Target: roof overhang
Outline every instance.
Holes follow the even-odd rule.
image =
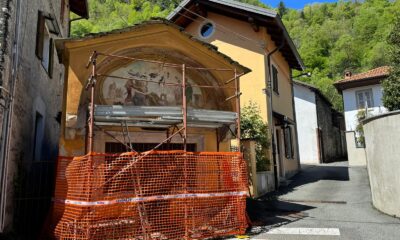
[[[384,78],[385,77],[375,77],[373,78],[369,78],[356,80],[350,81],[337,82],[333,84],[335,87],[339,92],[340,93],[342,93],[342,91],[347,89],[365,86],[372,85],[380,84]]]
[[[289,64],[291,68],[299,70],[304,70],[305,68],[304,64],[280,17],[276,12],[263,8],[235,1],[231,0],[185,0],[166,18],[185,28],[187,26],[198,17],[191,12],[201,13],[203,11],[209,11],[228,16],[239,20],[248,21],[251,19],[253,23],[266,27],[268,33],[277,46],[280,46],[284,42],[281,52]]]
[[[315,93],[329,105],[332,106],[332,103],[330,101],[318,88],[311,84],[299,81],[300,80],[293,80],[293,83],[296,85],[304,87],[309,89]]]
[[[244,66],[234,60],[228,56],[220,52],[217,47],[213,45],[200,40],[185,32],[184,32],[182,28],[171,22],[167,20],[163,19],[153,19],[122,29],[118,29],[108,32],[92,33],[80,38],[75,38],[57,39],[55,43],[60,63],[64,61],[66,57],[66,53],[69,49],[67,48],[76,48],[85,47],[98,44],[100,42],[104,41],[108,41],[107,38],[117,37],[123,39],[123,35],[127,35],[138,32],[136,33],[144,32],[145,28],[150,28],[153,26],[162,26],[168,28],[172,30],[177,30],[181,36],[194,44],[199,48],[203,48],[209,51],[209,54],[219,57],[224,62],[232,67],[237,69],[239,75],[243,75],[251,72],[251,69]]]
[[[70,0],[69,3],[70,7],[70,11],[82,17],[87,19],[89,18],[89,14],[88,1],[86,0]]]

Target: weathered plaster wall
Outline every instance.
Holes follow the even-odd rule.
[[[358,148],[356,147],[355,136],[355,132],[353,131],[349,131],[347,132],[346,133],[346,137],[347,149],[349,166],[366,166],[366,161],[365,148]]]
[[[319,158],[318,141],[317,130],[318,126],[317,119],[315,92],[303,86],[297,85],[299,84],[294,84],[294,91],[295,103],[297,126],[298,130],[299,148],[300,162],[303,164],[320,164]]]
[[[366,143],[366,150],[367,166],[369,174],[373,205],[378,209],[383,212],[390,215],[400,217],[400,177],[399,173],[400,165],[399,157],[400,153],[400,149],[398,145],[400,141],[399,129],[398,125],[400,121],[400,111],[399,111],[381,115],[375,118],[367,119],[364,123],[364,128]]]
[[[165,24],[143,24],[140,28],[118,34],[109,34],[105,36],[77,41],[72,41],[65,43],[66,49],[62,49],[66,66],[69,68],[66,86],[64,90],[65,99],[63,105],[65,116],[60,144],[60,154],[65,156],[84,155],[85,151],[86,122],[87,118],[86,114],[88,103],[88,93],[83,89],[91,70],[85,68],[89,56],[95,50],[100,53],[117,54],[138,58],[158,60],[162,57],[165,62],[172,63],[186,64],[193,66],[233,69],[234,65],[229,61],[195,41],[191,40],[177,29]],[[218,110],[235,111],[235,101],[228,102],[224,100],[234,94],[232,89],[223,88],[208,89],[201,89],[203,99],[206,103],[203,108]],[[225,81],[233,77],[233,71],[198,71],[187,69],[186,74],[187,78],[199,85],[223,85]],[[190,129],[188,143],[197,143],[197,151],[217,151],[216,133],[215,129]],[[138,128],[131,128],[132,141],[136,143],[149,143],[160,142],[166,138],[166,132],[146,133]],[[126,61],[119,61],[114,58],[105,58],[99,55],[98,62],[98,73],[109,74],[118,69],[128,66]],[[158,75],[168,72],[164,80],[168,83],[177,83],[180,79],[180,70],[170,69],[167,65],[157,71]],[[116,142],[99,131],[95,131],[95,151],[104,152],[105,142]],[[105,104],[102,86],[104,78],[97,80],[95,99],[95,104]],[[229,151],[230,147],[229,140],[219,144],[219,151]],[[161,89],[170,87],[168,85],[161,87],[156,83],[156,87],[160,87],[160,91],[164,91],[170,94],[175,89]],[[121,128],[106,127],[106,131],[121,132]],[[181,137],[175,137],[172,142],[181,142]],[[123,140],[123,136],[119,133],[119,139]],[[170,74],[172,70],[176,71],[175,75]],[[238,72],[244,71],[242,68],[238,68]],[[121,81],[125,82],[125,79],[116,79]],[[149,73],[148,67],[144,72]],[[215,105],[210,108],[211,103]]]
[[[323,154],[322,158],[323,162],[331,162],[340,158],[344,157],[343,152],[342,137],[342,133],[345,129],[340,129],[340,123],[343,119],[338,118],[338,115],[333,112],[332,106],[325,101],[321,96],[317,94],[316,97],[316,101],[318,121],[318,127],[321,129]]]
[[[58,152],[58,137],[60,126],[56,119],[61,109],[62,88],[64,77],[64,67],[58,63],[55,51],[53,57],[54,62],[52,79],[45,71],[35,53],[35,39],[37,26],[38,10],[55,14],[61,32],[60,36],[50,35],[54,38],[67,36],[68,24],[68,10],[66,6],[62,19],[60,18],[61,10],[61,0],[52,1],[42,0],[31,0],[29,1],[20,1],[20,15],[16,16],[17,8],[16,1],[12,1],[10,22],[9,27],[10,34],[7,40],[9,49],[7,53],[10,62],[17,61],[15,84],[15,89],[13,93],[11,125],[9,127],[10,133],[8,153],[6,160],[6,188],[5,199],[6,203],[5,232],[9,232],[13,229],[18,232],[23,228],[25,234],[34,233],[32,231],[38,231],[50,202],[54,168]],[[40,113],[43,117],[42,147],[38,152],[38,160],[33,161],[36,112]],[[10,63],[7,68],[7,74],[3,76],[6,88],[10,87],[9,82],[13,79]],[[13,31],[19,17],[19,23],[17,31],[19,41]],[[17,57],[12,55],[13,51],[17,53]],[[40,208],[39,212],[33,213]]]

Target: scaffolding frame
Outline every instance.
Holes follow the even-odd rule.
[[[101,127],[95,124],[95,90],[98,77],[107,77],[119,79],[138,81],[152,83],[156,83],[165,86],[171,86],[180,87],[182,90],[182,103],[181,107],[182,111],[182,128],[177,127],[179,124],[166,125],[167,133],[167,138],[145,153],[150,153],[158,149],[163,144],[172,140],[178,133],[182,139],[184,152],[187,152],[187,142],[188,136],[187,132],[188,126],[188,115],[186,89],[187,89],[187,80],[186,78],[187,70],[210,71],[215,71],[232,72],[234,76],[224,82],[224,86],[198,85],[191,85],[192,87],[207,88],[229,89],[234,90],[234,95],[231,96],[225,99],[225,101],[230,101],[235,98],[235,113],[237,114],[236,123],[236,131],[234,134],[229,126],[228,129],[235,136],[239,147],[238,151],[240,152],[240,140],[241,136],[240,125],[240,95],[241,97],[239,77],[246,73],[238,73],[237,68],[230,69],[228,68],[210,68],[190,66],[185,64],[167,63],[169,62],[130,57],[120,55],[103,53],[94,51],[89,58],[86,68],[92,67],[90,76],[85,90],[90,91],[89,113],[88,120],[88,131],[86,139],[88,155],[94,151],[94,126],[98,129],[115,140],[119,142],[132,151],[136,152],[132,147],[132,146],[129,134],[129,128],[126,122],[124,127],[122,120],[121,123],[122,131],[127,132],[129,141],[128,144],[121,141],[115,136]],[[159,64],[162,68],[166,67],[171,68],[180,69],[182,74],[182,79],[181,83],[170,83],[127,77],[117,76],[98,73],[97,65],[98,57],[101,56],[117,59],[133,61],[138,61]],[[218,128],[216,128],[217,142],[217,149],[219,152],[219,145]],[[172,127],[178,130],[171,135],[169,133],[169,129]],[[226,86],[234,81],[234,86]]]
[[[231,125],[236,124],[236,131],[235,136],[239,147],[237,152],[240,152],[240,139],[241,135],[240,128],[240,86],[239,79],[244,73],[238,74],[237,69],[213,68],[196,67],[183,64],[168,63],[160,61],[135,58],[110,54],[101,53],[94,51],[91,55],[86,66],[87,70],[91,66],[91,74],[85,89],[90,92],[89,109],[89,113],[87,121],[86,144],[88,164],[90,167],[90,171],[87,177],[89,179],[94,173],[95,166],[94,139],[94,128],[98,129],[115,140],[121,143],[133,152],[137,152],[132,147],[132,142],[129,133],[129,128],[127,122],[117,118],[111,119],[121,124],[121,128],[124,135],[124,141],[128,138],[128,143],[121,141],[111,133],[96,124],[95,119],[95,103],[96,85],[98,77],[109,77],[130,80],[150,82],[172,86],[180,87],[182,91],[182,105],[180,106],[182,113],[182,118],[179,124],[166,125],[166,138],[150,150],[142,153],[137,158],[132,155],[132,159],[117,172],[95,187],[89,186],[90,193],[86,197],[88,201],[93,198],[93,193],[101,189],[108,183],[130,170],[134,173],[133,181],[135,196],[143,196],[140,179],[137,173],[135,164],[151,154],[165,143],[169,143],[175,136],[180,135],[183,143],[183,156],[185,156],[183,162],[183,194],[189,194],[188,185],[189,178],[188,173],[189,166],[188,157],[191,154],[187,152],[188,128],[188,110],[186,90],[188,86],[187,83],[187,70],[190,69],[201,71],[216,71],[233,72],[233,77],[224,82],[224,86],[192,85],[191,87],[229,89],[234,90],[234,95],[225,99],[226,102],[235,99],[234,109],[236,107],[236,121],[231,123],[228,128],[232,133]],[[114,76],[98,73],[97,64],[99,56],[135,61],[148,62],[158,64],[163,68],[168,67],[179,69],[182,74],[182,78],[181,83],[170,83],[139,79]],[[143,233],[143,240],[152,240],[147,211],[144,203],[140,202],[137,206],[141,228]],[[184,240],[191,239],[189,225],[189,207],[186,201],[184,205],[184,219],[185,225]],[[219,152],[219,134],[218,127],[216,127],[217,149]],[[226,86],[234,81],[234,87]],[[128,134],[125,138],[125,132]]]

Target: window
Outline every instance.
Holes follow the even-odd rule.
[[[203,24],[200,29],[200,33],[201,37],[206,38],[210,37],[214,32],[215,31],[215,27],[213,23],[209,22],[208,22],[204,24]]]
[[[293,143],[292,130],[290,126],[286,126],[284,129],[284,135],[285,151],[285,155],[287,159],[293,159],[294,157]]]
[[[276,67],[272,65],[272,71],[273,87],[273,91],[278,94],[279,94],[278,81],[278,71]]]
[[[60,31],[59,30],[57,23],[54,16],[50,14],[46,14],[40,11],[38,13],[37,31],[36,40],[36,55],[41,61],[42,65],[51,78],[52,76],[53,60],[54,48],[54,44],[51,35],[52,34],[58,35]]]
[[[41,154],[42,146],[44,135],[44,122],[43,117],[40,113],[36,112],[35,125],[34,133],[33,152],[33,160],[36,161],[40,161],[41,159]]]
[[[366,89],[368,90],[364,90],[356,91],[356,99],[357,107],[358,109],[369,108],[374,107],[372,89]]]

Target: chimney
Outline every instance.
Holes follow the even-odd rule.
[[[350,79],[352,76],[352,72],[350,70],[346,70],[345,73],[345,79]]]

